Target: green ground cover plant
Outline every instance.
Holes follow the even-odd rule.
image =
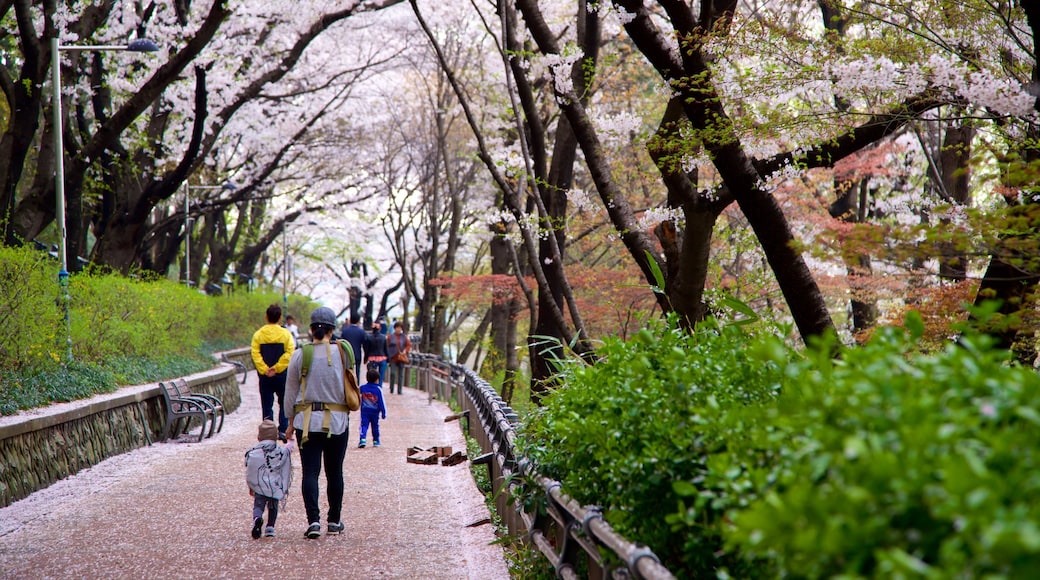
[[[798,352],[772,337],[751,334],[713,321],[688,338],[668,326],[650,329],[628,342],[606,340],[601,364],[588,366],[572,360],[562,361],[566,385],[545,400],[546,407],[527,418],[520,432],[524,447],[541,472],[562,482],[566,492],[580,502],[602,505],[611,524],[630,540],[649,545],[678,577],[1007,578],[1040,577],[1040,374],[1009,362],[1007,351],[993,350],[985,337],[966,336],[936,353],[918,351],[923,325],[911,314],[903,328],[884,328],[865,346],[842,348],[828,341]]]

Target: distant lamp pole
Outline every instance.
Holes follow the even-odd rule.
[[[184,211],[185,219],[185,269],[184,282],[187,286],[191,287],[190,270],[190,241],[193,223],[190,214],[190,194],[191,190],[220,190],[233,191],[237,189],[235,185],[229,182],[219,185],[193,185],[187,184],[185,188],[185,207]]]
[[[288,315],[289,264],[287,249],[287,244],[286,237],[291,225],[293,230],[298,227],[318,225],[316,221],[310,221],[306,223],[294,224],[289,223],[284,225],[282,230],[283,262],[282,268],[283,270],[283,317]]]
[[[155,52],[159,47],[149,39],[137,39],[126,45],[60,45],[56,34],[50,41],[52,58],[53,124],[54,128],[56,209],[55,221],[59,232],[60,243],[59,248],[60,269],[58,278],[66,329],[66,362],[72,361],[72,350],[68,262],[67,257],[67,238],[64,184],[64,169],[63,158],[64,154],[61,94],[60,51],[116,51]]]

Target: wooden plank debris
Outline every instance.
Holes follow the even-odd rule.
[[[461,452],[455,452],[449,456],[441,458],[441,466],[453,466],[465,462],[467,459],[467,455]]]
[[[464,461],[466,456],[460,452],[453,453],[451,446],[434,446],[426,448],[415,446],[408,448],[406,454],[407,462],[417,464],[437,464],[439,460],[455,457],[452,461],[451,465]],[[456,455],[463,455],[460,461]]]

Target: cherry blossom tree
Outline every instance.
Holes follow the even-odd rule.
[[[235,193],[212,193],[192,201],[190,214],[237,208],[241,202],[274,199],[276,184],[301,183],[300,172],[318,161],[320,152],[300,150],[303,137],[349,96],[349,87],[393,50],[383,43],[383,57],[359,42],[353,52],[328,50],[336,44],[329,31],[344,33],[350,18],[399,3],[388,0],[310,5],[275,2],[229,9],[225,1],[202,4],[153,5],[135,12],[134,4],[116,5],[105,2],[83,5],[13,3],[21,40],[29,55],[20,83],[4,82],[9,102],[20,96],[12,87],[43,85],[48,62],[45,38],[62,33],[62,43],[121,44],[133,33],[155,37],[162,47],[157,56],[139,63],[118,52],[119,69],[107,66],[101,55],[73,60],[64,78],[78,80],[82,87],[64,108],[77,121],[65,123],[71,157],[66,170],[70,254],[85,249],[87,229],[96,239],[90,258],[124,271],[132,267],[165,268],[170,254],[172,224],[183,221],[182,189],[188,178],[206,166],[205,178],[241,183]],[[36,238],[53,216],[53,151],[48,148],[47,122],[41,120],[43,90],[35,93],[36,114],[16,117],[25,122],[9,124],[4,139],[12,145],[3,162],[6,237],[11,240]],[[329,191],[340,191],[342,176],[309,172],[310,198],[303,207],[332,207],[349,199],[311,201]],[[20,142],[30,142],[40,126],[45,130],[37,159],[28,159]],[[29,161],[37,163],[32,186],[19,188],[21,169]],[[194,77],[181,75],[192,64]],[[105,88],[97,95],[87,84]],[[109,115],[109,98],[118,108]],[[314,66],[326,74],[313,75]],[[261,217],[249,212],[238,217]]]

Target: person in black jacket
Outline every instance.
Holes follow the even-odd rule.
[[[364,347],[364,358],[366,365],[375,368],[379,371],[379,385],[384,383],[387,366],[387,340],[385,335],[381,331],[381,321],[373,322],[372,331],[365,336]]]
[[[356,313],[350,316],[349,323],[345,323],[342,328],[341,335],[341,339],[348,342],[351,346],[353,350],[355,363],[355,372],[360,382],[362,376],[361,369],[362,357],[366,334],[360,323],[360,315]]]

